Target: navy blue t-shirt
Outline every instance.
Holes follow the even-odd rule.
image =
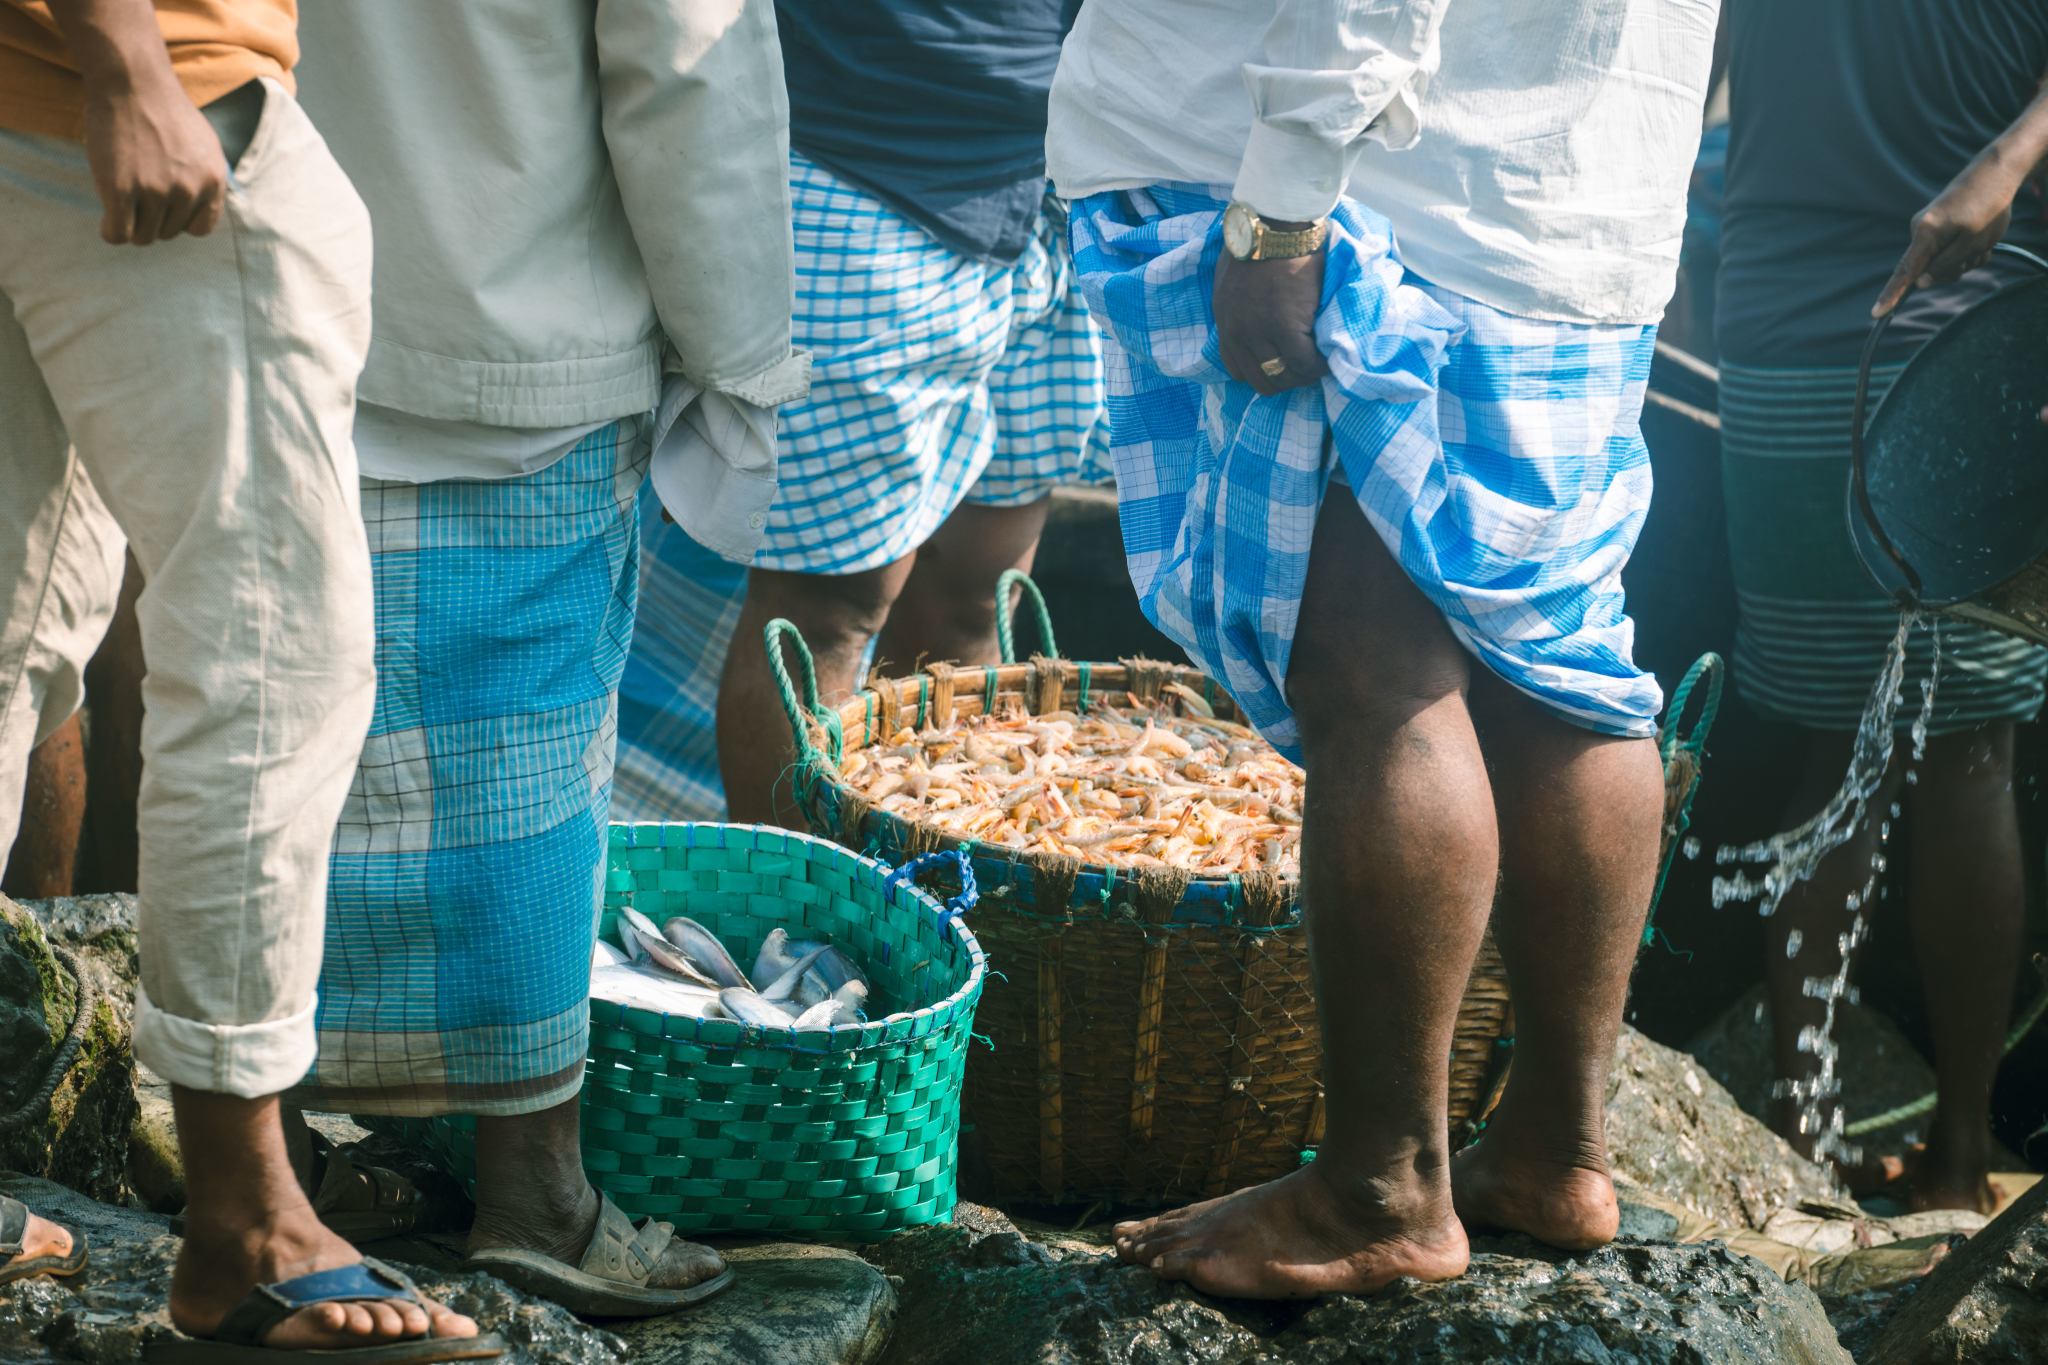
[[[1742,366],[1805,368],[1854,366],[1871,325],[1869,309],[1910,241],[1910,219],[2025,110],[2048,66],[2048,4],[2041,0],[1728,0],[1730,31],[1730,124],[1715,331],[1721,357]],[[1882,360],[1903,360],[1948,317],[2026,267],[1996,262],[1950,287],[1910,293],[1886,335]],[[2030,185],[2018,195],[2007,240],[2039,252],[2048,247],[2041,195]]]
[[[792,145],[808,158],[882,198],[952,249],[977,258],[1013,262],[1027,244],[1044,193],[1047,102],[1061,42],[1079,9],[1080,0],[778,0],[777,11],[790,100]]]

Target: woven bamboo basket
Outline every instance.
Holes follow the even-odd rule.
[[[768,932],[782,926],[794,937],[830,937],[861,962],[875,989],[873,1022],[802,1032],[665,1014],[594,1000],[582,1101],[582,1146],[588,1178],[630,1216],[655,1215],[684,1231],[799,1232],[871,1241],[903,1226],[945,1220],[955,1205],[960,1086],[986,966],[983,951],[958,916],[974,900],[971,882],[945,907],[900,871],[810,836],[761,827],[702,823],[611,827],[601,933],[613,938],[619,909],[629,904],[657,922],[684,913],[715,933],[739,961],[751,962]],[[373,1121],[430,1153],[474,1193],[474,1117]]]
[[[976,1050],[966,1071],[964,1114],[986,1154],[998,1196],[1056,1203],[1095,1200],[1140,1204],[1216,1195],[1286,1173],[1322,1140],[1324,1121],[1320,1042],[1296,881],[1262,873],[1203,878],[1170,869],[1129,870],[978,844],[874,808],[836,776],[838,757],[900,731],[1017,708],[1040,715],[1096,704],[1158,704],[1170,682],[1204,695],[1216,716],[1244,723],[1235,701],[1200,670],[1138,658],[1092,663],[1057,658],[1038,590],[1025,579],[1046,651],[1025,661],[959,669],[939,662],[901,679],[876,676],[843,706],[820,707],[809,654],[793,624],[774,621],[765,635],[797,741],[796,793],[814,830],[892,864],[943,849],[965,855],[983,892],[972,923],[992,966],[977,1018],[994,1049]],[[1512,1029],[1503,965],[1489,933],[1457,1018],[1449,1119],[1454,1134],[1473,1132],[1489,1092],[1497,1097]],[[998,597],[1003,656],[1013,661],[1007,576]],[[793,647],[799,679],[791,681],[783,657],[783,642]],[[1696,762],[1678,803],[1688,802]]]

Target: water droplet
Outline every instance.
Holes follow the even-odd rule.
[[[1788,959],[1795,958],[1799,951],[1803,941],[1803,932],[1799,929],[1795,928],[1789,931],[1786,943],[1786,955]]]
[[[1684,856],[1689,860],[1697,859],[1702,850],[1702,842],[1697,836],[1687,836],[1682,843],[1681,850]]]

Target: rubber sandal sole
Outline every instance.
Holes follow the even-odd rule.
[[[294,1350],[223,1343],[181,1335],[156,1341],[145,1347],[144,1356],[149,1365],[287,1365],[295,1361],[307,1365],[420,1365],[491,1358],[504,1354],[509,1349],[504,1340],[493,1332],[465,1338],[422,1338],[373,1347],[327,1350]]]
[[[0,1266],[0,1286],[42,1275],[66,1277],[76,1274],[86,1268],[89,1258],[89,1249],[84,1234],[74,1233],[74,1245],[72,1251],[64,1257],[42,1256],[26,1261],[14,1260]]]
[[[694,1306],[722,1293],[737,1280],[730,1267],[708,1281],[683,1289],[646,1289],[595,1276],[537,1252],[512,1249],[496,1249],[475,1254],[460,1266],[464,1273],[483,1271],[524,1292],[556,1303],[580,1316],[607,1317],[641,1317],[661,1315]]]

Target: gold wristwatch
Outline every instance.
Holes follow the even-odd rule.
[[[1327,219],[1317,219],[1305,230],[1283,232],[1269,228],[1254,210],[1242,201],[1232,201],[1226,208],[1223,218],[1223,238],[1226,249],[1238,261],[1252,261],[1292,258],[1311,254],[1324,245]]]

